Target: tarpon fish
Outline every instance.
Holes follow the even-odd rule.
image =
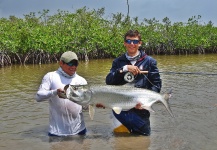
[[[78,86],[70,85],[67,87],[66,94],[67,98],[72,101],[78,104],[85,106],[89,105],[89,113],[92,120],[94,115],[95,109],[95,105],[97,104],[101,104],[107,108],[109,108],[113,109],[115,113],[119,114],[123,110],[128,110],[134,107],[139,103],[140,103],[142,108],[150,111],[154,112],[152,105],[157,102],[161,102],[166,108],[170,115],[173,117],[173,114],[171,110],[168,102],[171,96],[171,93],[167,93],[163,95],[160,94],[150,90],[145,89],[126,86],[114,86],[106,85],[94,86],[89,88],[86,86]]]

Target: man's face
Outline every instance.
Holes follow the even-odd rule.
[[[124,45],[126,48],[129,56],[135,56],[136,55],[139,48],[140,47],[142,42],[138,40],[140,39],[136,36],[137,37],[131,37],[127,36],[125,41],[124,44]]]
[[[78,64],[70,62],[69,63],[65,63],[61,61],[60,60],[60,65],[63,71],[69,75],[71,76],[72,75],[76,72],[77,66]]]

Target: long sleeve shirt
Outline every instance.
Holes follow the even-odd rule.
[[[39,88],[36,95],[36,100],[37,102],[48,101],[49,103],[49,133],[60,136],[74,135],[85,129],[85,125],[82,112],[82,106],[75,103],[67,99],[59,98],[57,94],[57,89],[61,88],[63,89],[65,85],[69,84],[74,85],[86,85],[87,81],[82,77],[75,73],[73,77],[72,78],[68,78],[63,75],[57,71],[53,71],[55,72],[50,72],[45,75]]]

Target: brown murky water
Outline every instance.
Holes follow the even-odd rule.
[[[46,72],[56,70],[59,64],[15,66],[0,68],[0,150],[36,150],[40,149],[47,150],[66,150],[70,149],[81,150],[121,150],[130,149],[153,150],[216,150],[217,143],[217,55],[212,55],[171,56],[152,56],[157,59],[159,69],[164,72],[168,71],[181,72],[193,72],[214,73],[215,75],[179,74],[171,74],[161,73],[163,84],[162,93],[173,88],[173,95],[170,102],[175,118],[171,118],[165,108],[161,105],[155,104],[154,107],[156,113],[151,113],[151,121],[152,133],[150,137],[139,136],[135,136],[127,134],[113,134],[112,129],[111,110],[107,109],[97,109],[95,114],[94,121],[91,121],[88,115],[88,112],[84,112],[86,124],[88,131],[87,136],[77,136],[65,138],[51,138],[47,136],[48,120],[48,102],[37,103],[34,99],[35,94],[43,76]],[[104,84],[104,79],[110,68],[112,59],[106,60],[92,60],[87,63],[81,62],[77,73],[86,78],[89,84]]]

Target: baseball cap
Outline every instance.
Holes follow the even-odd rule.
[[[64,52],[61,56],[60,60],[66,62],[64,63],[68,63],[73,60],[77,60],[78,62],[78,57],[77,56],[74,52],[70,51],[66,51],[68,52]]]

